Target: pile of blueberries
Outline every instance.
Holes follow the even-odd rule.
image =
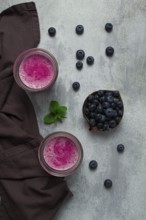
[[[107,131],[116,127],[120,122],[122,118],[124,112],[124,108],[123,104],[119,91],[113,91],[103,90],[99,90],[89,95],[86,99],[83,105],[83,115],[88,122],[91,130],[94,127],[96,127],[98,131],[99,130],[103,131]]]

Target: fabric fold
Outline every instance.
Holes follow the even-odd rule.
[[[32,2],[15,5],[3,11],[0,15],[0,195],[1,199],[0,204],[0,219],[5,220],[51,220],[64,200],[72,195],[64,179],[51,176],[44,171],[41,166],[38,159],[38,148],[43,138],[39,132],[38,126],[34,109],[32,104],[26,92],[19,87],[14,80],[13,73],[13,64],[18,55],[23,51],[37,46],[40,40],[40,34],[38,14],[34,3]]]

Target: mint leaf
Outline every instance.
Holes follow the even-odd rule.
[[[50,106],[49,108],[50,112],[55,113],[57,113],[58,109],[60,106],[58,102],[56,101],[51,101]]]
[[[44,118],[44,123],[47,124],[51,124],[55,123],[59,121],[62,122],[63,119],[66,118],[65,116],[67,112],[67,107],[65,106],[60,105],[58,102],[53,100],[53,101],[50,102],[49,111],[50,111],[49,114],[45,115]]]
[[[44,123],[47,124],[52,124],[56,122],[57,122],[57,120],[56,115],[55,115],[51,113],[49,114],[47,114],[44,118]]]

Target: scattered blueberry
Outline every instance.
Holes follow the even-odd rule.
[[[85,52],[82,50],[77,50],[76,54],[76,58],[80,60],[83,60],[85,56]]]
[[[74,91],[78,91],[80,87],[80,83],[78,82],[74,82],[72,85],[72,86],[74,90]]]
[[[125,148],[123,144],[118,144],[117,146],[117,150],[120,154],[121,153],[123,152]]]
[[[79,60],[76,64],[76,68],[79,70],[81,70],[83,67],[83,63],[80,61]]]
[[[110,23],[106,23],[105,28],[105,29],[107,32],[111,32],[113,28],[113,25]]]
[[[113,96],[109,95],[111,96],[107,96],[106,98],[107,102],[112,103],[114,100]]]
[[[106,55],[109,56],[113,56],[114,52],[114,48],[110,47],[107,47],[106,50]]]
[[[112,187],[112,181],[110,179],[106,179],[104,182],[105,189],[106,188],[108,189]]]
[[[84,30],[84,29],[83,25],[77,25],[76,28],[76,33],[79,35],[83,34]]]
[[[98,165],[96,161],[95,160],[91,160],[89,164],[90,169],[96,169]]]
[[[94,58],[92,56],[88,56],[86,62],[87,60],[87,63],[88,65],[92,65],[94,62]]]
[[[50,27],[48,30],[48,32],[51,37],[55,36],[56,32],[56,29],[54,27]]]

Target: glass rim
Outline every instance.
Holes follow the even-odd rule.
[[[44,170],[48,173],[54,176],[61,177],[69,176],[70,175],[75,172],[75,171],[80,165],[83,159],[83,150],[82,146],[80,142],[75,136],[70,133],[62,131],[56,131],[58,132],[49,133],[51,134],[47,135],[41,143],[38,150],[38,155],[39,161]],[[58,170],[53,168],[48,165],[44,158],[43,154],[45,146],[49,139],[51,140],[52,139],[57,137],[65,137],[70,139],[75,145],[78,152],[78,159],[76,163],[71,167],[67,169],[63,170]]]
[[[55,82],[58,76],[58,64],[56,59],[51,53],[44,49],[38,48],[32,48],[24,51],[19,54],[16,59],[13,66],[13,75],[16,82],[19,86],[25,90],[27,90],[33,92],[43,91],[44,90],[51,87]],[[35,54],[41,55],[50,60],[53,66],[54,72],[54,76],[52,80],[51,80],[49,84],[44,87],[40,88],[32,88],[28,86],[24,83],[23,82],[20,77],[19,73],[19,69],[22,62],[23,61],[28,57]]]

